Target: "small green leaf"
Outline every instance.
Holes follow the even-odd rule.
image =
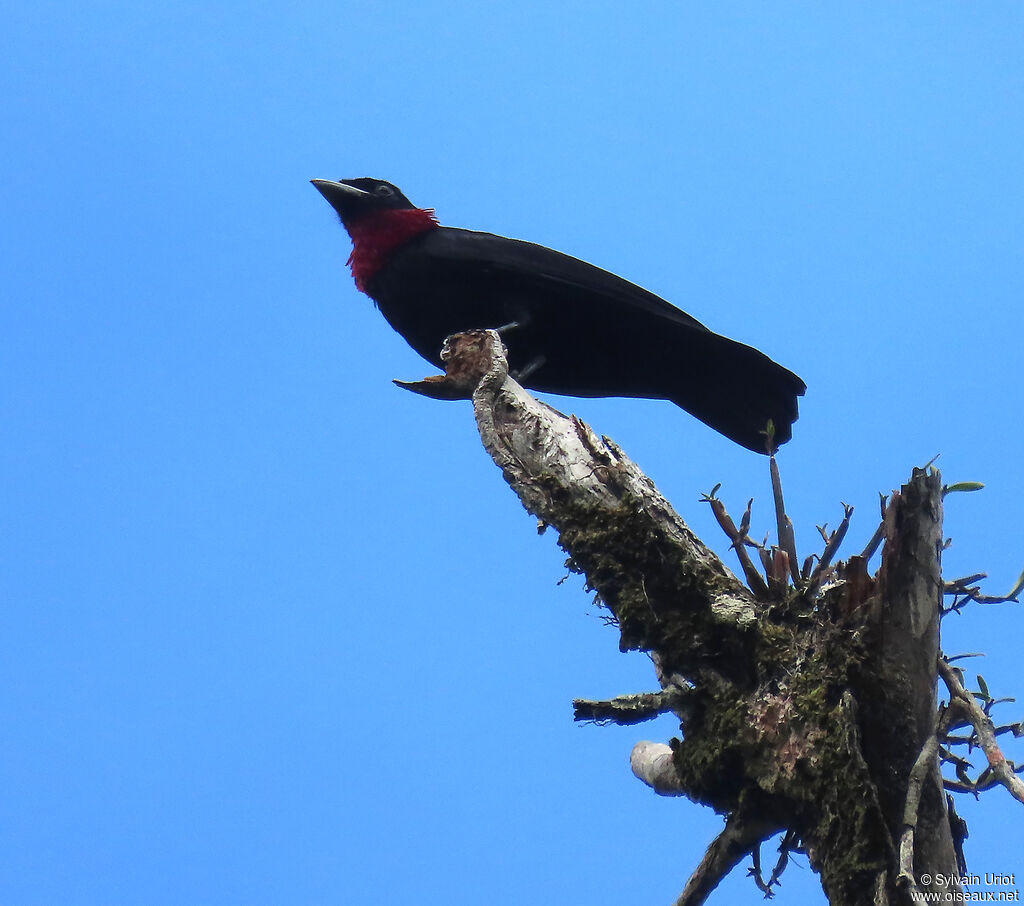
[[[990,700],[991,696],[989,690],[985,681],[981,674],[977,675],[977,679],[980,691],[986,700]]]
[[[978,482],[960,482],[945,486],[943,490],[944,495],[955,492],[972,492],[980,490],[985,487],[984,483]]]

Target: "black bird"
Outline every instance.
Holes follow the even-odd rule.
[[[775,446],[789,441],[798,412],[797,399],[807,388],[802,380],[755,349],[719,335],[659,297],[607,271],[539,245],[480,232],[440,226],[432,209],[418,209],[393,184],[368,177],[337,181],[311,180],[337,213],[354,243],[349,262],[357,287],[371,297],[392,327],[423,357],[441,368],[440,351],[445,337],[468,329],[503,328],[510,366],[525,386],[540,391],[579,397],[638,397],[670,400],[738,444],[759,453],[770,453],[765,430],[772,420]]]

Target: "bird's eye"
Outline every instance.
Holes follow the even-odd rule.
[[[393,190],[387,185],[379,185],[375,190],[375,194],[380,197],[389,197],[394,194]]]

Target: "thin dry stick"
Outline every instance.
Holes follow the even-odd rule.
[[[749,588],[760,598],[766,598],[770,596],[768,587],[764,580],[753,564],[746,550],[745,543],[745,532],[741,533],[726,510],[723,502],[714,495],[718,486],[708,494],[703,495],[702,500],[710,504],[714,516],[735,550]]]
[[[794,583],[800,583],[799,563],[795,546],[795,537],[792,524],[785,511],[781,479],[776,459],[773,454],[770,458],[770,470],[776,514],[779,545],[789,558],[790,573]]]
[[[959,679],[955,670],[945,659],[940,657],[938,665],[940,674],[949,691],[952,700],[954,697],[965,711],[970,722],[977,733],[980,746],[985,754],[994,777],[1016,799],[1024,805],[1024,783],[1014,772],[997,743],[994,724],[977,702],[972,694],[966,691]]]

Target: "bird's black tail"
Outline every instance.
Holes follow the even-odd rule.
[[[705,335],[691,335],[688,356],[669,399],[723,435],[754,452],[769,454],[792,438],[792,424],[798,419],[798,397],[804,394],[807,386],[799,377],[751,347],[709,332]],[[774,432],[769,436],[769,421]]]

